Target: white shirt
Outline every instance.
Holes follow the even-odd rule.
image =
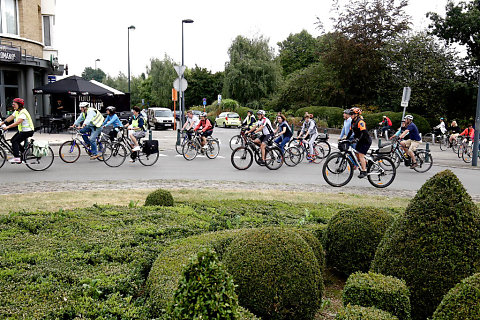
[[[194,128],[198,125],[200,121],[198,117],[195,115],[193,115],[192,118],[187,117],[187,122],[189,126],[189,128]]]
[[[262,130],[262,134],[265,135],[271,134],[272,127],[271,122],[268,118],[264,117],[260,120],[258,120],[256,125],[257,127],[258,128],[262,126],[264,126]]]
[[[442,121],[440,124],[435,127],[435,129],[440,129],[440,130],[442,133],[443,134],[447,131],[446,129],[445,122]]]

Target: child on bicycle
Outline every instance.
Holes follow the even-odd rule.
[[[306,139],[307,134],[309,137],[308,141],[306,140],[302,140],[306,143],[308,143],[309,147],[309,154],[306,158],[312,163],[315,156],[314,153],[314,148],[313,146],[315,142],[318,135],[318,132],[315,121],[313,119],[313,115],[311,114],[306,114],[304,117],[304,122],[299,136],[297,137],[300,139]]]

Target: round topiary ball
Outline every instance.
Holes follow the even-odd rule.
[[[324,239],[327,264],[346,275],[359,271],[364,272],[368,271],[375,254],[376,249],[386,231],[393,221],[393,217],[382,209],[365,207],[361,208],[349,209],[341,211],[330,220],[324,234]]]
[[[374,307],[365,307],[354,305],[347,305],[345,308],[339,311],[334,320],[398,320],[397,317],[385,311],[378,309]]]
[[[480,272],[472,276],[465,279],[460,283],[458,284],[447,293],[433,315],[433,320],[476,320],[480,319]]]
[[[229,273],[234,277],[234,283],[238,286],[236,291],[238,295],[240,304],[261,318],[270,319],[312,319],[320,306],[321,300],[321,292],[319,282],[323,281],[318,262],[312,249],[304,239],[295,230],[279,228],[262,228],[249,230],[235,238],[231,243],[223,258]]]
[[[405,280],[411,294],[412,318],[422,320],[431,317],[445,294],[457,283],[463,279],[480,271],[480,215],[479,210],[458,179],[449,169],[435,175],[423,185],[409,204],[404,214],[400,215],[386,233],[377,250],[372,266],[372,271],[386,275],[390,275]]]
[[[166,190],[162,189],[157,189],[149,194],[146,199],[145,202],[145,206],[173,206],[174,202],[173,198],[170,192]]]

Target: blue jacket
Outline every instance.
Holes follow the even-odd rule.
[[[113,125],[114,129],[116,127],[121,127],[123,126],[120,120],[116,114],[112,115],[108,115],[103,124],[103,126],[106,126]]]
[[[347,137],[350,130],[351,126],[352,119],[349,117],[348,119],[344,120],[344,122],[342,130],[340,136],[340,138]]]

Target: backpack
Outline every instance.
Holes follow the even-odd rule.
[[[148,155],[152,154],[157,153],[159,152],[158,145],[158,140],[145,140],[143,143],[143,147],[142,149],[143,153],[147,154]]]

